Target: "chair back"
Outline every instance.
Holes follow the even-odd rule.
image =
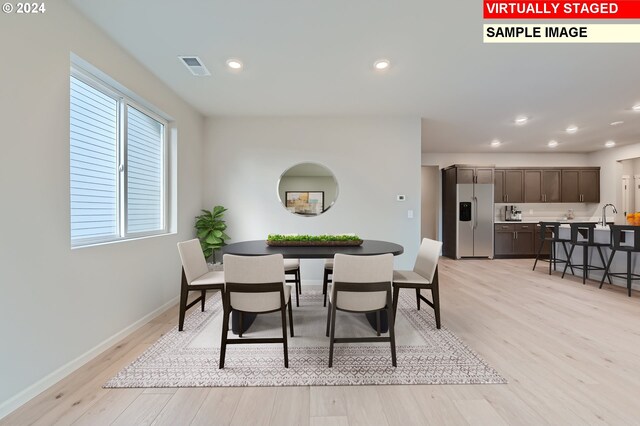
[[[559,230],[560,222],[550,222],[540,221],[539,223],[540,241],[551,239],[556,240],[555,239],[559,238]],[[551,234],[551,238],[547,234],[549,231]]]
[[[431,282],[433,282],[433,277],[435,273],[438,263],[443,242],[424,238],[420,246],[414,266],[413,271],[417,273]]]
[[[370,283],[388,282],[390,288],[393,275],[393,254],[366,256],[336,254],[334,258],[332,300],[337,301],[336,307],[344,310],[365,312],[382,309],[387,305],[387,295],[385,291],[358,292],[341,291],[336,299],[335,283],[361,283],[363,287]]]
[[[625,251],[640,252],[640,226],[622,225],[609,225],[611,233],[611,241],[610,246],[612,250],[620,250]],[[624,241],[622,240],[624,235]]]
[[[285,282],[284,261],[282,254],[260,256],[241,256],[224,254],[223,259],[225,283],[244,284],[259,284],[282,283],[284,289]],[[280,292],[267,292],[243,293],[230,291],[229,295],[231,307],[244,312],[263,312],[275,310],[281,308]]]
[[[193,239],[183,242],[179,242],[177,245],[186,278],[189,285],[196,279],[209,272],[206,261],[201,246],[199,239]]]
[[[571,231],[571,244],[585,244],[592,245],[594,242],[594,232],[596,223],[590,222],[583,222],[579,223],[570,223]]]

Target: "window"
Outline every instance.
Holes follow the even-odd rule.
[[[70,77],[70,188],[71,210],[71,242],[73,247],[159,234],[167,232],[167,166],[166,141],[167,121],[132,100],[119,91],[106,85],[81,71],[73,70]]]

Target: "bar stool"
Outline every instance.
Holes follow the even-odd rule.
[[[585,284],[589,274],[589,271],[596,270],[600,270],[605,271],[606,267],[606,263],[601,248],[609,246],[607,243],[599,243],[594,241],[594,231],[597,223],[571,223],[571,248],[568,255],[569,262],[565,264],[562,276],[563,279],[568,266],[571,265],[575,269],[581,269],[583,272],[583,284]],[[602,262],[602,267],[589,264],[588,256],[590,247],[596,247]],[[583,261],[581,266],[571,261],[571,257],[576,246],[581,246],[583,251]],[[611,283],[610,277],[609,282]]]
[[[551,275],[552,265],[554,270],[557,270],[557,263],[568,263],[572,273],[575,274],[572,266],[570,263],[569,253],[565,244],[572,241],[570,239],[560,238],[559,233],[560,222],[546,222],[542,221],[539,222],[540,232],[540,239],[541,243],[536,256],[533,267],[534,271],[538,261],[549,262],[549,275]],[[540,257],[546,241],[550,243],[550,250],[549,259],[541,259]],[[557,243],[561,243],[566,256],[566,260],[557,258]]]
[[[627,225],[610,225],[611,236],[610,245],[611,253],[605,271],[605,276],[602,277],[599,288],[603,286],[605,277],[609,277],[609,282],[611,283],[610,277],[626,278],[627,284],[628,296],[631,297],[631,287],[632,281],[640,279],[640,275],[632,273],[631,262],[631,254],[640,252],[640,227]],[[611,264],[615,255],[616,251],[623,251],[627,253],[627,264],[625,272],[614,273],[609,272]],[[622,238],[624,236],[625,242],[630,241],[632,244],[622,244]],[[633,238],[630,240],[630,233],[633,233]]]

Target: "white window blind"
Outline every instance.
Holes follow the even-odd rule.
[[[128,107],[127,115],[127,232],[132,233],[153,231],[162,228],[163,182],[163,164],[164,128],[163,124],[134,108]]]
[[[70,187],[71,209],[71,241],[80,239],[113,237],[118,235],[117,152],[117,124],[118,100],[109,97],[78,79],[72,78],[70,93]]]
[[[166,165],[165,140],[166,122],[128,98],[117,90],[77,71],[73,71],[70,80],[70,162],[71,242],[73,247],[163,233],[167,232],[166,223]]]

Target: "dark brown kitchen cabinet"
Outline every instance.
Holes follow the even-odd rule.
[[[494,175],[492,167],[481,167],[461,166],[457,166],[457,183],[462,184],[468,184],[472,183],[483,184],[492,184],[494,181]]]
[[[561,178],[562,188],[561,196],[562,202],[575,202],[598,203],[600,200],[599,168],[593,168],[591,169],[563,169]]]
[[[536,238],[537,224],[533,223],[519,224],[494,224],[494,256],[499,258],[520,257],[534,257],[538,236]]]
[[[494,202],[505,203],[520,203],[524,201],[524,170],[520,169],[496,169],[494,173]]]
[[[561,202],[561,169],[524,169],[524,203],[536,203]]]

